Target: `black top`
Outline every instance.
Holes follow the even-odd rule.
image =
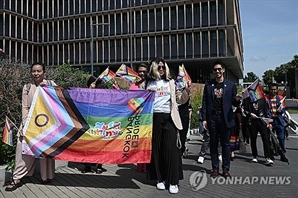
[[[213,107],[213,111],[222,111],[222,103],[223,93],[223,89],[224,83],[222,82],[220,83],[216,83],[214,87],[214,98]]]

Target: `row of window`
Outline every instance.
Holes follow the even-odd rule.
[[[177,34],[158,36],[154,36],[139,38],[133,38],[133,61],[145,61],[149,60],[153,57],[161,56],[167,59],[199,58],[206,57],[213,57],[224,56],[227,54],[226,49],[225,31],[213,31],[212,32]],[[57,65],[69,61],[74,64],[86,64],[91,62],[90,60],[91,43],[86,41],[82,42],[59,44],[50,44],[36,47],[31,45],[4,39],[3,43],[0,43],[0,48],[3,48],[10,57],[17,57],[18,60],[22,57],[27,57],[22,53],[29,53],[33,59],[32,52],[35,57],[37,52],[40,60],[48,65]],[[130,61],[129,46],[130,41],[127,37],[126,39],[106,40],[94,40],[93,45],[94,58],[93,62],[98,63],[121,62]],[[27,62],[33,61],[24,59],[23,62]],[[205,38],[210,36],[210,40]],[[35,49],[33,53],[32,49]]]
[[[54,41],[76,39],[87,38],[91,38],[91,29],[93,29],[93,36],[97,37],[121,35],[128,35],[130,31],[129,22],[129,13],[116,13],[108,15],[101,15],[77,18],[73,19],[66,19],[58,21],[38,22],[7,14],[4,21],[0,17],[0,27],[5,27],[0,29],[0,36],[4,35],[20,39],[32,41],[49,42]],[[133,34],[151,32],[176,30],[183,29],[217,25],[221,25],[224,24],[224,15],[223,10],[218,10],[218,18],[215,16],[217,15],[215,11],[209,14],[206,11],[201,14],[198,12],[182,14],[178,14],[180,9],[184,10],[182,5],[177,7],[161,8],[132,12],[133,23],[132,24],[132,30]],[[39,32],[38,40],[36,32]]]
[[[51,1],[21,0],[5,0],[0,3],[0,9],[5,9],[31,17],[37,18],[41,19],[73,15],[78,14],[93,13],[91,12],[105,11],[126,8],[130,8],[130,2],[133,7],[148,5],[154,5],[159,3],[178,2],[182,2],[175,0],[127,0],[107,0],[103,1],[93,0],[57,0]],[[211,1],[209,9],[210,11],[215,10],[216,1]],[[208,11],[208,2],[204,2],[202,5],[202,11]],[[222,9],[223,4],[223,0],[217,0],[219,9]],[[178,13],[181,14],[181,9]],[[187,11],[191,11],[189,8]]]

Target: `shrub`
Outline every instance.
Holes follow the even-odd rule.
[[[194,90],[192,90],[192,96],[190,102],[192,106],[193,111],[192,112],[191,122],[190,129],[197,129],[198,127],[199,118],[197,112],[202,104],[203,90],[203,85],[195,85],[195,87],[193,83],[192,87],[194,87]]]

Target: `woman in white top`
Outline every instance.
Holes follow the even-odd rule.
[[[157,180],[157,189],[164,190],[168,184],[169,186],[169,192],[174,194],[179,192],[178,184],[179,180],[183,179],[182,162],[180,149],[181,145],[178,130],[182,129],[181,121],[178,110],[177,102],[183,104],[189,100],[190,87],[188,86],[183,90],[177,90],[173,79],[170,79],[170,73],[169,68],[165,61],[161,58],[157,58],[151,64],[149,72],[149,78],[146,82],[145,89],[155,91],[155,95],[153,119],[152,144],[152,152],[151,161],[147,167],[148,175],[147,173],[148,179]]]

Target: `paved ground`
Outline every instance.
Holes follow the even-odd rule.
[[[222,184],[226,181],[221,177],[216,180],[212,181],[209,176],[211,164],[209,155],[207,156],[204,164],[199,164],[196,162],[201,143],[202,145],[201,137],[195,134],[191,136],[191,140],[187,145],[190,150],[189,154],[183,161],[184,179],[180,183],[180,193],[177,195],[172,195],[166,190],[160,191],[155,188],[155,181],[148,181],[144,173],[137,173],[135,165],[103,165],[108,171],[101,174],[89,173],[84,175],[79,171],[84,167],[79,164],[69,162],[68,166],[60,168],[56,171],[56,175],[51,184],[45,185],[40,185],[38,173],[31,177],[23,178],[23,186],[13,192],[5,192],[3,187],[0,188],[0,197],[4,197],[31,198],[35,197],[42,198],[69,197],[73,198],[82,197],[82,198],[89,197],[95,198],[100,197],[123,197],[127,198],[138,197],[198,197],[202,198],[207,197],[298,197],[298,137],[295,133],[290,133],[290,140],[286,140],[287,156],[290,160],[289,165],[276,159],[275,164],[271,167],[264,166],[264,159],[260,156],[258,164],[251,163],[250,146],[247,147],[247,153],[240,154],[236,152],[236,159],[231,162],[231,173],[235,182],[231,184]],[[196,191],[192,190],[189,180],[191,175],[196,171],[204,171],[208,173],[207,177],[199,177],[191,180],[197,183],[196,188],[204,187]],[[258,141],[259,154],[263,157],[261,142],[259,136]],[[197,172],[197,176],[199,175],[204,176],[203,172]],[[205,188],[203,181],[207,182]]]

